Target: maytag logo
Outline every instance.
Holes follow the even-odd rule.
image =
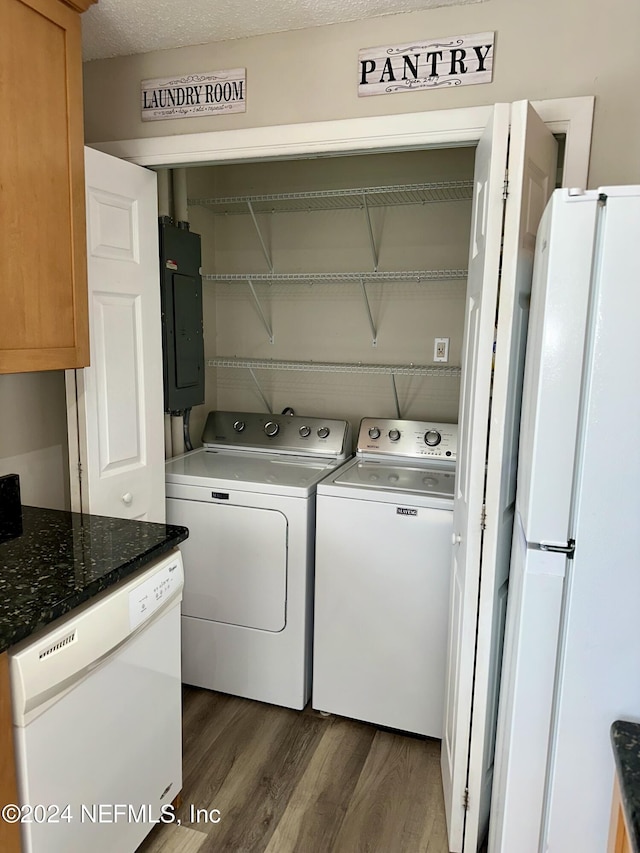
[[[417,509],[406,508],[402,507],[397,507],[396,513],[400,515],[411,516],[417,516]]]

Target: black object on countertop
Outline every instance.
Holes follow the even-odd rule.
[[[22,514],[19,477],[16,473],[0,476],[0,543],[21,535],[22,531]]]
[[[0,652],[45,626],[170,550],[189,536],[185,527],[22,506],[22,533],[0,544]]]
[[[616,766],[621,798],[633,853],[640,853],[640,724],[626,721],[615,721],[611,727],[611,737]]]

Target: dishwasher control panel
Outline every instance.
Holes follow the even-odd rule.
[[[131,630],[133,630],[148,619],[151,615],[178,591],[182,585],[182,574],[179,561],[176,559],[166,564],[158,571],[147,578],[129,593],[129,613]]]

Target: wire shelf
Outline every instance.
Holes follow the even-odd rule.
[[[205,207],[215,214],[227,215],[254,213],[270,213],[342,209],[356,209],[364,207],[365,203],[371,206],[385,206],[423,204],[456,201],[471,201],[473,192],[473,181],[444,181],[436,182],[318,191],[239,196],[219,198],[188,198],[188,204]]]
[[[223,274],[207,274],[202,276],[202,280],[218,282],[277,282],[343,282],[410,281],[420,282],[431,281],[463,280],[467,278],[468,270],[464,269],[452,270],[425,270],[378,272],[369,271],[355,272],[311,273],[263,273]]]
[[[282,370],[329,373],[357,373],[362,374],[428,376],[433,377],[460,377],[462,368],[455,366],[404,364],[406,365],[392,364],[348,363],[304,361],[295,361],[268,359],[264,360],[229,357],[218,357],[207,360],[207,367],[226,368],[237,368],[267,370]]]

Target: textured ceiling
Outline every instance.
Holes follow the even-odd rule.
[[[482,1],[478,0],[188,0],[182,3],[175,0],[101,0],[82,16],[84,60],[88,60],[139,53],[304,28],[426,9],[441,6]]]

